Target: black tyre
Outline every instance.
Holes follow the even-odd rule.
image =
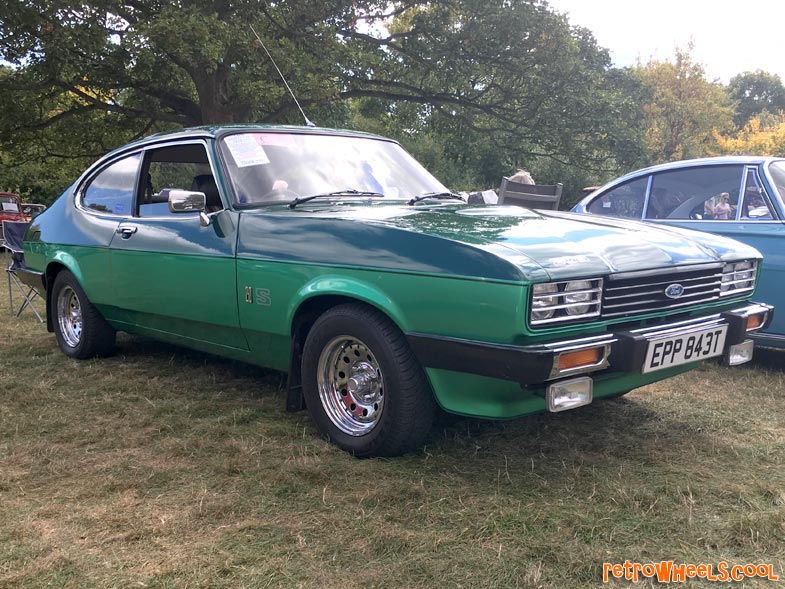
[[[52,293],[53,326],[59,347],[69,357],[80,359],[111,355],[114,351],[116,332],[105,320],[90,302],[81,286],[71,272],[63,270],[55,278]]]
[[[303,391],[308,409],[320,432],[337,445],[358,457],[395,456],[411,451],[422,445],[432,425],[436,411],[436,402],[424,372],[411,351],[402,332],[385,316],[372,308],[359,304],[347,304],[329,310],[317,319],[307,337],[303,353],[302,370]]]

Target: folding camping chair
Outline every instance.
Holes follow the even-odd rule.
[[[538,209],[547,209],[554,210],[558,209],[559,202],[561,197],[563,185],[560,183],[552,185],[544,185],[526,184],[513,181],[504,176],[499,191],[498,204],[515,205]]]
[[[19,317],[27,307],[35,314],[39,321],[43,323],[43,318],[35,306],[35,298],[42,298],[39,289],[23,282],[18,272],[26,268],[24,257],[23,244],[24,235],[29,226],[29,222],[6,221],[2,223],[5,248],[11,252],[11,262],[6,269],[8,283],[9,303],[11,314]],[[18,291],[17,296],[21,295],[22,301],[18,308],[14,304],[14,290]]]

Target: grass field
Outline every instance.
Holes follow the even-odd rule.
[[[285,376],[121,334],[116,357],[77,363],[59,353],[54,338],[28,313],[11,319],[6,296],[0,298],[0,587],[311,588],[420,587],[577,588],[602,586],[602,562],[675,560],[684,563],[773,563],[775,572],[785,578],[785,354],[761,349],[752,365],[730,369],[709,364],[680,377],[641,389],[620,400],[601,402],[565,414],[542,414],[510,422],[443,420],[419,453],[391,460],[356,460],[318,438],[306,414],[283,412]],[[752,580],[731,587],[777,587],[781,582]],[[676,587],[730,586],[694,580]],[[650,579],[634,586],[652,587]]]

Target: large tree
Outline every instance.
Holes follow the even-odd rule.
[[[651,163],[704,156],[717,149],[715,132],[723,133],[732,128],[732,109],[723,87],[718,83],[707,80],[702,65],[693,61],[688,50],[678,49],[674,61],[652,61],[634,68],[635,75],[640,79],[647,94],[643,107],[645,118],[647,149]]]
[[[738,127],[744,127],[751,119],[765,111],[772,114],[785,110],[785,88],[779,75],[769,73],[762,70],[757,70],[753,72],[746,72],[733,77],[728,84],[727,90],[729,95],[736,103],[734,121]]]
[[[613,160],[614,150],[634,137],[625,94],[609,75],[610,59],[587,30],[574,27],[540,0],[402,0],[394,2],[367,0],[331,0],[258,2],[254,0],[99,0],[88,3],[65,0],[13,0],[0,17],[0,55],[12,68],[0,81],[0,150],[24,142],[35,146],[30,155],[96,155],[133,136],[169,126],[241,122],[302,122],[296,106],[249,26],[255,27],[311,118],[323,125],[349,125],[353,110],[339,106],[346,100],[371,100],[379,104],[378,120],[391,120],[404,112],[403,124],[385,124],[402,135],[418,126],[449,130],[448,137],[457,143],[470,136],[484,135],[500,153],[522,152],[524,158],[545,155],[597,167]]]

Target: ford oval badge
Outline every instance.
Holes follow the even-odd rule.
[[[676,299],[681,297],[684,293],[685,289],[683,285],[676,283],[668,285],[664,292],[667,297],[671,299]]]

